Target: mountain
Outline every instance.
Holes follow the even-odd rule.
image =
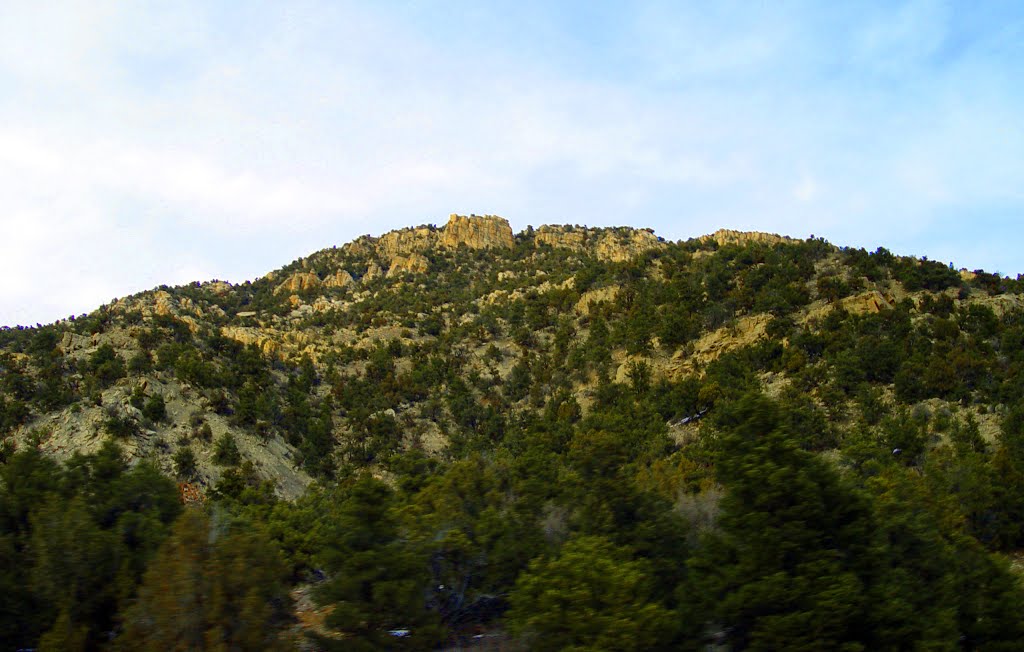
[[[730,646],[774,647],[801,637],[801,618],[819,617],[824,594],[805,582],[830,577],[838,606],[808,649],[853,641],[868,647],[914,641],[997,640],[983,621],[1013,632],[1020,623],[994,606],[1018,599],[1004,556],[1024,544],[1019,498],[1024,498],[1024,425],[1024,282],[888,252],[838,247],[824,241],[726,230],[680,242],[667,242],[648,229],[543,226],[516,234],[500,216],[451,216],[446,225],[408,228],[324,249],[242,285],[216,281],[146,291],[54,325],[0,331],[0,427],[8,514],[24,457],[33,450],[89,477],[55,492],[76,495],[97,480],[100,460],[118,458],[119,475],[154,468],[179,482],[182,500],[220,505],[275,541],[295,582],[327,574],[319,601],[336,606],[319,645],[329,647],[334,635],[384,648],[405,637],[387,631],[413,629],[419,646],[466,635],[468,625],[507,622],[519,641],[538,649],[583,645],[625,650],[613,624],[570,635],[576,599],[551,594],[552,577],[566,586],[597,581],[569,562],[584,558],[618,579],[591,611],[629,614],[638,649],[720,638]],[[138,615],[156,545],[213,525],[167,513],[159,536],[144,555],[116,609]],[[796,585],[770,588],[747,561],[725,575],[712,569],[775,554],[749,548],[751,535],[792,551],[776,570]],[[19,646],[79,622],[92,646],[111,632],[70,607],[17,634]],[[7,525],[14,557],[38,548],[39,518],[27,516],[50,495],[42,489]],[[346,574],[394,591],[365,613],[338,578]],[[400,578],[351,561],[371,553],[383,555],[416,589],[397,589]],[[753,588],[799,599],[753,614]],[[959,556],[975,565],[957,574],[927,565]],[[860,550],[867,525],[891,539]],[[927,610],[919,602],[928,590],[942,593]],[[687,592],[688,581],[709,592],[699,601]],[[872,600],[898,610],[887,615],[868,605]],[[148,636],[125,625],[125,640]],[[346,559],[326,550],[341,540]],[[681,612],[701,615],[681,627]],[[562,624],[544,621],[541,605]],[[784,518],[797,505],[806,516]]]

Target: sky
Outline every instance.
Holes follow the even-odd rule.
[[[320,249],[405,226],[444,224],[449,213],[501,214],[517,230],[543,224],[650,227],[667,240],[683,240],[724,228],[824,237],[835,245],[889,250],[1016,277],[1024,268],[1024,4],[1017,2],[657,2],[567,1],[193,2],[5,2],[0,3],[0,325],[47,323],[156,286],[218,279],[242,283]]]

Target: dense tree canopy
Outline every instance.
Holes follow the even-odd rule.
[[[39,328],[0,330],[0,641],[3,647],[71,650],[430,649],[488,643],[536,650],[1014,650],[1024,638],[1024,597],[1015,560],[1024,538],[1024,283],[982,272],[960,274],[941,263],[802,240],[766,237],[704,239],[634,248],[638,235],[630,230],[563,228],[571,247],[541,243],[532,231],[517,236],[509,249],[424,248],[429,276],[386,272],[395,254],[369,239],[297,260],[271,276],[234,286],[195,284],[138,295],[79,318]]]

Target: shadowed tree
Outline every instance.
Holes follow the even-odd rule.
[[[124,650],[274,650],[283,648],[278,639],[281,609],[286,598],[284,581],[286,570],[280,555],[268,540],[257,531],[224,523],[197,510],[188,510],[176,521],[171,534],[147,569],[135,603],[124,615],[124,633],[116,640],[116,648]]]

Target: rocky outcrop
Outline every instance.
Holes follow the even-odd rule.
[[[389,265],[389,276],[397,258],[409,259],[412,254],[422,254],[435,247],[454,248],[464,246],[474,249],[511,249],[516,242],[507,219],[492,215],[478,216],[464,216],[452,214],[444,227],[423,226],[392,231],[375,239],[365,236],[344,246],[349,254],[372,255]],[[578,252],[590,250],[601,260],[616,262],[627,261],[652,249],[663,247],[665,243],[649,229],[615,228],[592,228],[568,225],[562,226],[545,225],[538,228],[534,234],[535,245],[567,249]],[[376,278],[368,273],[364,278]]]
[[[772,319],[771,315],[762,313],[741,318],[732,326],[724,327],[703,336],[694,343],[692,351],[689,355],[685,354],[686,349],[682,349],[673,356],[672,365],[677,373],[683,374],[692,372],[718,358],[725,353],[741,347],[750,345],[765,337],[767,328]]]
[[[609,229],[574,226],[556,226],[546,225],[538,228],[533,236],[536,245],[566,249],[577,252],[590,250],[601,260],[616,262],[627,261],[652,249],[663,247],[664,242],[647,229],[635,229],[623,227]]]
[[[713,240],[720,246],[731,244],[743,245],[749,242],[754,242],[767,244],[790,243],[797,242],[792,238],[770,233],[751,231],[740,231],[728,229],[720,229],[712,234],[699,238],[703,241]]]
[[[228,293],[232,289],[232,285],[229,283],[224,281],[214,280],[202,284],[203,288],[215,294],[222,296]]]
[[[598,240],[595,247],[595,253],[599,259],[615,262],[626,262],[650,250],[663,247],[664,243],[652,231],[644,229],[616,229],[604,231]]]
[[[380,277],[383,275],[383,271],[377,263],[371,261],[366,272],[361,279],[362,282],[368,282]]]
[[[178,311],[173,298],[167,291],[157,291],[154,295],[153,313],[159,316],[176,316]]]
[[[848,297],[841,300],[842,307],[848,312],[852,314],[873,314],[895,306],[895,299],[891,296],[885,295],[878,291],[872,291]]]
[[[514,244],[514,239],[511,227],[506,219],[496,216],[463,216],[452,214],[448,222],[441,233],[440,244],[445,247],[456,248],[461,245],[474,249],[497,248],[512,248]]]
[[[435,245],[438,240],[437,230],[431,226],[422,226],[414,228],[392,231],[381,236],[376,247],[378,255],[386,261],[390,261],[399,256],[406,256],[411,253],[424,251]]]
[[[355,281],[350,273],[344,270],[339,270],[334,274],[330,275],[323,281],[323,285],[330,288],[335,287],[342,288],[354,285]]]
[[[568,249],[574,251],[582,251],[585,246],[586,239],[589,229],[582,227],[558,226],[547,225],[537,228],[534,237],[536,245],[547,245],[552,247]]]
[[[473,249],[500,248],[510,248],[514,246],[514,238],[508,221],[498,216],[462,216],[453,213],[445,226],[439,229],[432,225],[401,229],[389,232],[375,239],[366,236],[344,246],[348,253],[360,255],[374,254],[385,263],[391,263],[389,273],[398,258],[409,259],[414,254],[421,254],[435,247],[456,248],[463,245]]]
[[[364,235],[342,246],[342,251],[348,254],[362,258],[369,257],[376,253],[377,248],[376,245],[377,240],[369,235]]]
[[[575,307],[577,313],[584,315],[588,314],[591,305],[603,301],[614,302],[618,295],[620,288],[616,285],[612,286],[608,286],[584,292],[581,296]]]
[[[257,328],[234,326],[225,326],[221,328],[221,335],[239,342],[245,345],[256,344],[265,355],[273,355],[277,353],[280,348],[279,343],[269,337],[265,330]]]
[[[321,286],[321,282],[319,278],[315,273],[309,272],[297,272],[289,277],[274,290],[274,294],[294,293],[317,289]]]
[[[800,320],[801,324],[818,323],[834,310],[841,309],[853,315],[874,314],[892,308],[896,305],[896,297],[890,294],[885,294],[875,289],[861,294],[845,297],[834,304],[818,301],[811,305]]]
[[[428,259],[421,254],[416,253],[412,253],[406,256],[396,256],[392,261],[387,273],[387,278],[391,278],[403,274],[420,274],[428,271],[430,263]]]

